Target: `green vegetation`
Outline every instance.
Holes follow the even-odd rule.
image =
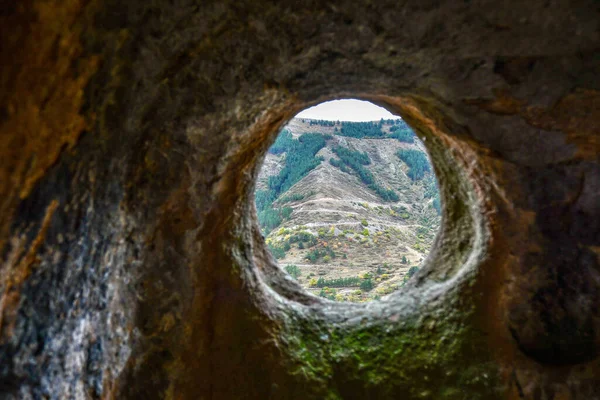
[[[300,231],[300,232],[293,234],[289,239],[289,243],[294,243],[299,242],[298,246],[302,245],[302,249],[306,244],[306,247],[312,247],[316,245],[317,243],[317,238],[309,232],[304,231]]]
[[[297,139],[293,139],[290,131],[284,130],[269,151],[275,154],[286,152],[283,168],[278,175],[269,177],[267,190],[256,191],[255,198],[259,221],[264,233],[268,233],[291,215],[291,208],[287,207],[275,209],[272,205],[279,195],[284,192],[305,176],[313,169],[318,166],[323,159],[315,156],[317,152],[324,147],[329,136],[316,133],[308,133],[301,136]]]
[[[437,211],[438,215],[441,215],[441,206],[439,190],[437,180],[434,174],[428,174],[425,180],[425,189],[424,198],[433,198],[432,207]]]
[[[353,122],[343,121],[341,125],[340,135],[345,136],[357,138],[382,138],[385,134],[381,129],[382,125],[381,122]]]
[[[373,290],[374,284],[370,276],[362,277],[358,277],[354,277],[338,278],[328,279],[320,278],[312,283],[311,281],[313,287],[326,288],[355,287],[359,287],[362,291],[368,291]]]
[[[402,149],[396,153],[399,158],[409,166],[408,177],[415,181],[422,179],[426,173],[431,171],[431,167],[428,160],[426,154],[421,151],[412,149]]]
[[[280,259],[285,257],[286,252],[283,246],[268,244],[268,247],[271,253],[276,259]]]
[[[335,158],[330,158],[329,163],[330,161],[330,164],[339,169],[343,172],[350,174],[352,173],[352,169],[347,167],[342,161],[334,159]]]
[[[420,267],[414,266],[413,266],[408,270],[407,275],[409,279],[417,272],[418,272],[419,268]]]
[[[286,264],[285,271],[295,279],[297,279],[301,274],[301,272],[298,266],[294,265],[287,265]]]
[[[439,219],[439,195],[436,179],[426,153],[418,149],[416,137],[402,121],[360,123],[320,122],[307,119],[297,133],[293,124],[282,132],[269,151],[269,165],[278,168],[261,171],[259,187],[263,189],[256,192],[257,213],[268,247],[281,266],[291,277],[320,296],[335,301],[363,302],[389,294],[409,280],[418,270],[418,264],[407,258],[412,248],[424,254],[431,247]],[[344,190],[352,188],[358,197],[344,200],[339,207],[330,201],[327,191],[312,185],[327,183],[327,179]],[[331,168],[311,172],[324,160],[316,154],[325,146],[333,153],[328,162],[340,171],[330,175]],[[358,140],[339,137],[327,144],[328,136],[324,131],[341,135],[377,139],[394,138],[409,145],[388,141],[371,140],[362,143]],[[339,263],[350,268],[364,268],[359,276],[342,277],[350,274],[339,269]],[[414,183],[398,176],[398,165]],[[314,132],[298,136],[301,131],[306,131],[309,124],[315,125]],[[379,161],[394,164],[394,168],[386,168]],[[380,159],[375,155],[381,148],[385,150]],[[314,265],[304,270],[303,262]],[[303,180],[309,173],[311,178]],[[366,194],[364,186],[370,189]]]
[[[441,203],[439,194],[438,192],[434,198],[432,205],[435,210],[437,211],[438,215],[441,215]]]
[[[334,121],[322,120],[310,120],[309,123],[309,125],[314,126],[312,125],[327,126],[335,126],[336,124],[336,122]]]
[[[316,192],[312,191],[310,192],[305,194],[301,193],[296,193],[283,196],[278,200],[278,203],[284,203],[288,202],[304,200],[306,198],[311,196],[315,194],[315,193]]]
[[[332,259],[336,258],[336,254],[331,248],[327,247],[323,247],[321,248],[313,249],[306,254],[305,257],[308,260],[312,263],[316,263],[320,258],[324,258],[325,256],[329,256],[328,262]]]
[[[287,129],[283,129],[277,138],[274,144],[270,147],[268,151],[273,154],[280,154],[289,150],[293,144],[294,140],[291,132]]]
[[[418,272],[419,268],[420,267],[415,266],[411,266],[406,275],[404,276],[402,284],[403,285],[409,280]]]
[[[360,286],[363,281],[360,277],[348,277],[346,278],[339,278],[329,279],[319,278],[314,286],[322,288],[323,287],[356,287]]]
[[[288,219],[292,212],[292,207],[274,208],[269,207],[258,213],[258,220],[261,227],[267,233],[279,226],[284,220]]]
[[[372,288],[373,290],[374,285],[371,279],[369,278],[365,279],[360,283],[360,289],[366,291],[370,291]]]
[[[336,290],[331,288],[325,287],[319,293],[319,297],[320,297],[335,301],[336,299],[337,292]]]
[[[414,143],[415,134],[408,126],[408,125],[404,123],[401,125],[395,125],[390,128],[390,133],[389,137],[395,138],[402,142],[410,143]]]
[[[424,197],[428,199],[433,197],[437,194],[439,193],[438,184],[436,178],[434,174],[429,174],[424,178],[423,183],[423,185],[425,190],[424,193]]]
[[[341,123],[341,130],[335,129],[336,134],[349,137],[358,138],[383,139],[394,138],[402,142],[410,143],[414,143],[415,134],[412,130],[403,120],[399,119],[393,120],[394,119],[383,120],[383,119],[377,122],[373,121],[369,122],[353,122],[345,121]],[[391,125],[389,134],[382,130],[384,124]]]
[[[270,190],[274,192],[274,199],[284,192],[305,176],[309,172],[320,164],[323,159],[315,156],[318,151],[325,146],[327,138],[326,135],[315,133],[308,133],[299,137],[298,140],[292,140],[290,146],[286,149],[285,165],[278,175],[269,177],[268,185]]]
[[[419,238],[421,238],[421,239],[429,234],[430,230],[422,226],[418,227],[417,226],[416,232]]]
[[[373,174],[364,167],[364,165],[370,165],[370,160],[367,154],[363,152],[355,151],[340,146],[336,146],[331,149],[339,158],[343,164],[330,160],[331,164],[339,168],[340,165],[345,165],[345,167],[349,167],[357,173],[363,183],[367,185],[370,189],[374,191],[385,201],[398,201],[399,199],[398,195],[393,190],[383,188],[376,183]],[[348,168],[343,168],[342,171],[348,172]]]

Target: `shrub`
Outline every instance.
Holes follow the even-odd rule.
[[[361,222],[362,225],[364,226],[368,226],[368,223],[366,219],[362,219]]]
[[[283,203],[302,200],[307,196],[305,194],[297,193],[288,195],[281,197],[278,201],[279,203]]]
[[[280,259],[285,257],[285,251],[283,247],[270,244],[268,244],[268,247],[271,252],[271,253],[276,259]]]
[[[374,286],[372,281],[369,277],[368,279],[363,280],[360,285],[360,289],[365,291],[369,291],[373,289]]]
[[[346,287],[359,286],[361,282],[361,278],[357,277],[349,277],[345,278],[337,278],[329,279],[319,278],[315,285],[317,287],[324,287],[322,288],[331,287]]]
[[[301,274],[301,272],[298,266],[294,265],[288,265],[283,269],[295,279],[297,279]]]
[[[291,236],[289,240],[291,244],[292,243],[299,242],[299,243],[306,242],[307,247],[311,247],[314,246],[317,242],[317,240],[315,236],[310,233],[305,231],[301,231]],[[303,245],[302,249],[305,246]],[[300,244],[299,247],[300,249]]]
[[[415,266],[414,266],[408,270],[407,275],[409,278],[410,279],[417,271],[418,273],[419,267]]]
[[[331,300],[336,300],[337,291],[334,289],[326,287],[325,287],[319,292],[319,296]]]
[[[330,248],[317,248],[310,251],[305,255],[305,259],[309,260],[310,262],[315,263],[317,262],[319,258],[326,257],[328,257],[326,261],[330,261],[331,259],[336,257],[336,255],[334,251]]]

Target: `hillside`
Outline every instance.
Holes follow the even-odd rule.
[[[267,155],[257,183],[256,200],[259,220],[268,245],[281,266],[297,279],[302,286],[315,294],[341,301],[363,301],[381,297],[397,289],[414,273],[429,251],[440,224],[439,197],[433,173],[422,144],[401,119],[361,123],[320,121],[294,118],[283,130]]]

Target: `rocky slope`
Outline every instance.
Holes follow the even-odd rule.
[[[281,132],[290,132],[293,140],[307,133],[325,134],[326,144],[314,155],[320,163],[284,192],[272,194],[276,199],[270,203],[273,210],[279,211],[280,219],[268,226],[264,222],[264,205],[258,205],[259,215],[267,243],[283,268],[296,278],[308,290],[319,295],[340,301],[362,301],[379,298],[399,288],[414,272],[429,252],[440,224],[439,197],[432,170],[426,171],[420,179],[410,179],[410,166],[397,155],[401,150],[417,150],[424,153],[424,145],[415,137],[400,139],[391,137],[394,130],[409,130],[402,121],[374,122],[382,134],[376,138],[343,136],[341,122],[330,125],[307,119],[294,119]],[[268,180],[283,173],[291,148],[281,148],[279,139],[267,155],[257,183],[257,196],[268,192],[275,185]],[[347,149],[346,153],[361,157],[366,164],[361,166],[373,176],[375,185],[384,189],[378,194],[373,185],[367,185],[357,169],[342,161],[340,148]]]

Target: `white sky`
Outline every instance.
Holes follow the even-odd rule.
[[[375,105],[367,101],[352,99],[346,99],[342,100],[335,100],[322,103],[303,111],[296,115],[297,118],[305,118],[340,121],[373,121],[383,119],[399,119],[400,117],[394,115],[385,109]]]

